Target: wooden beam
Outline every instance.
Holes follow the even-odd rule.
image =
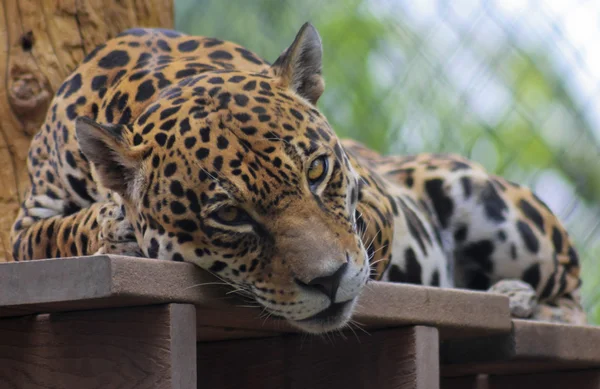
[[[441,381],[441,389],[531,389],[535,388],[552,389],[563,389],[567,388],[588,389],[596,389],[600,388],[600,370],[576,370],[565,372],[546,372],[538,374],[524,374],[492,376],[487,376],[443,377]]]
[[[567,388],[586,389],[596,389],[600,388],[600,370],[590,370],[588,371],[548,372],[540,374],[530,374],[499,376],[491,376],[488,378],[487,387],[476,389],[530,389],[534,388],[553,389],[563,389]]]
[[[443,342],[441,349],[441,361],[443,365],[442,373],[446,376],[455,376],[470,375],[479,373],[494,374],[513,374],[526,372],[531,373],[558,370],[600,368],[600,327],[584,326],[576,326],[520,320],[513,320],[513,328],[510,334],[490,336],[482,338],[451,340]]]
[[[198,347],[198,388],[236,389],[240,388],[287,389],[375,388],[382,389],[439,389],[438,334],[436,328],[417,326],[411,327],[376,331],[370,334],[356,334],[344,339],[340,337],[313,337],[292,335],[260,340],[242,340],[207,343],[200,343]]]
[[[189,303],[196,305],[198,310],[198,325],[205,327],[222,327],[263,332],[296,332],[285,321],[276,319],[266,320],[259,319],[260,310],[240,307],[241,303],[223,288],[218,280],[206,272],[190,264],[149,259],[108,256],[91,256],[89,257],[57,259],[19,263],[0,264],[0,317],[49,312],[166,303],[170,302]],[[511,328],[508,300],[505,296],[459,290],[451,290],[402,284],[371,282],[362,294],[354,319],[368,329],[373,329],[412,325],[425,325],[439,328],[442,338],[488,334],[507,333]]]
[[[162,388],[172,388],[189,389],[196,388],[196,370],[195,313],[192,305],[170,304],[159,306],[47,314],[29,317],[0,319],[0,380],[2,387],[39,389],[54,388]]]

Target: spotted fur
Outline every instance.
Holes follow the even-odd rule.
[[[348,321],[357,298],[369,277],[386,281],[486,289],[503,279],[522,279],[535,289],[539,302],[554,307],[564,298],[578,314],[579,266],[576,253],[564,229],[544,204],[527,189],[486,173],[477,165],[456,156],[422,155],[411,157],[383,157],[352,141],[340,141],[315,105],[325,87],[321,74],[321,40],[314,28],[306,23],[288,49],[271,65],[242,46],[212,38],[193,37],[169,30],[131,29],[93,50],[57,91],[44,124],[32,142],[28,160],[31,184],[12,230],[13,257],[17,261],[107,253],[131,255],[194,263],[230,283],[242,294],[308,332],[323,332],[343,326]],[[316,160],[324,167],[322,176],[308,173]]]
[[[455,155],[426,154],[398,157],[382,157],[354,141],[346,140],[343,144],[346,151],[355,162],[363,183],[361,192],[368,192],[373,200],[359,202],[358,211],[364,215],[362,224],[370,226],[366,235],[375,237],[373,244],[366,247],[371,252],[381,252],[373,255],[376,278],[387,281],[464,288],[476,290],[490,290],[508,295],[515,305],[514,316],[521,317],[517,312],[532,310],[535,319],[583,324],[586,320],[580,301],[579,290],[581,284],[578,254],[560,221],[540,199],[527,188],[488,173],[478,164]],[[519,300],[529,300],[529,292],[522,287],[522,283],[506,283],[501,286],[495,285],[508,280],[523,280],[532,287],[536,297],[525,310]],[[511,291],[503,285],[514,285]]]

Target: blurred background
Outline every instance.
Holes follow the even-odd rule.
[[[318,104],[340,136],[354,138],[383,153],[398,154],[441,151],[459,153],[482,164],[490,171],[531,187],[565,223],[579,249],[583,264],[584,303],[593,322],[600,324],[600,89],[600,2],[567,0],[301,0],[258,0],[236,1],[212,0],[176,0],[176,28],[189,34],[214,36],[241,44],[272,62],[292,40],[303,22],[312,21],[323,38],[326,91]]]

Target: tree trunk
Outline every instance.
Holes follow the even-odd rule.
[[[171,28],[173,24],[173,9],[172,0],[0,0],[0,68],[0,168],[0,262],[10,260],[9,233],[28,182],[26,161],[29,144],[32,137],[38,130],[44,119],[54,92],[77,65],[94,47],[124,30],[133,27],[154,27]]]

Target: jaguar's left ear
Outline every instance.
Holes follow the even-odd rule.
[[[322,48],[321,39],[316,29],[311,24],[307,22],[301,28],[290,47],[284,51],[274,63],[272,68],[276,76],[280,77],[283,86],[291,89],[314,105],[317,102],[324,90],[324,80],[322,76]]]
[[[120,195],[130,199],[134,198],[139,194],[140,184],[139,178],[142,165],[143,156],[148,147],[142,146],[134,147],[126,135],[127,131],[123,125],[102,125],[86,117],[78,117],[75,122],[77,139],[81,150],[88,160],[95,165],[99,178],[103,186],[116,192]]]

